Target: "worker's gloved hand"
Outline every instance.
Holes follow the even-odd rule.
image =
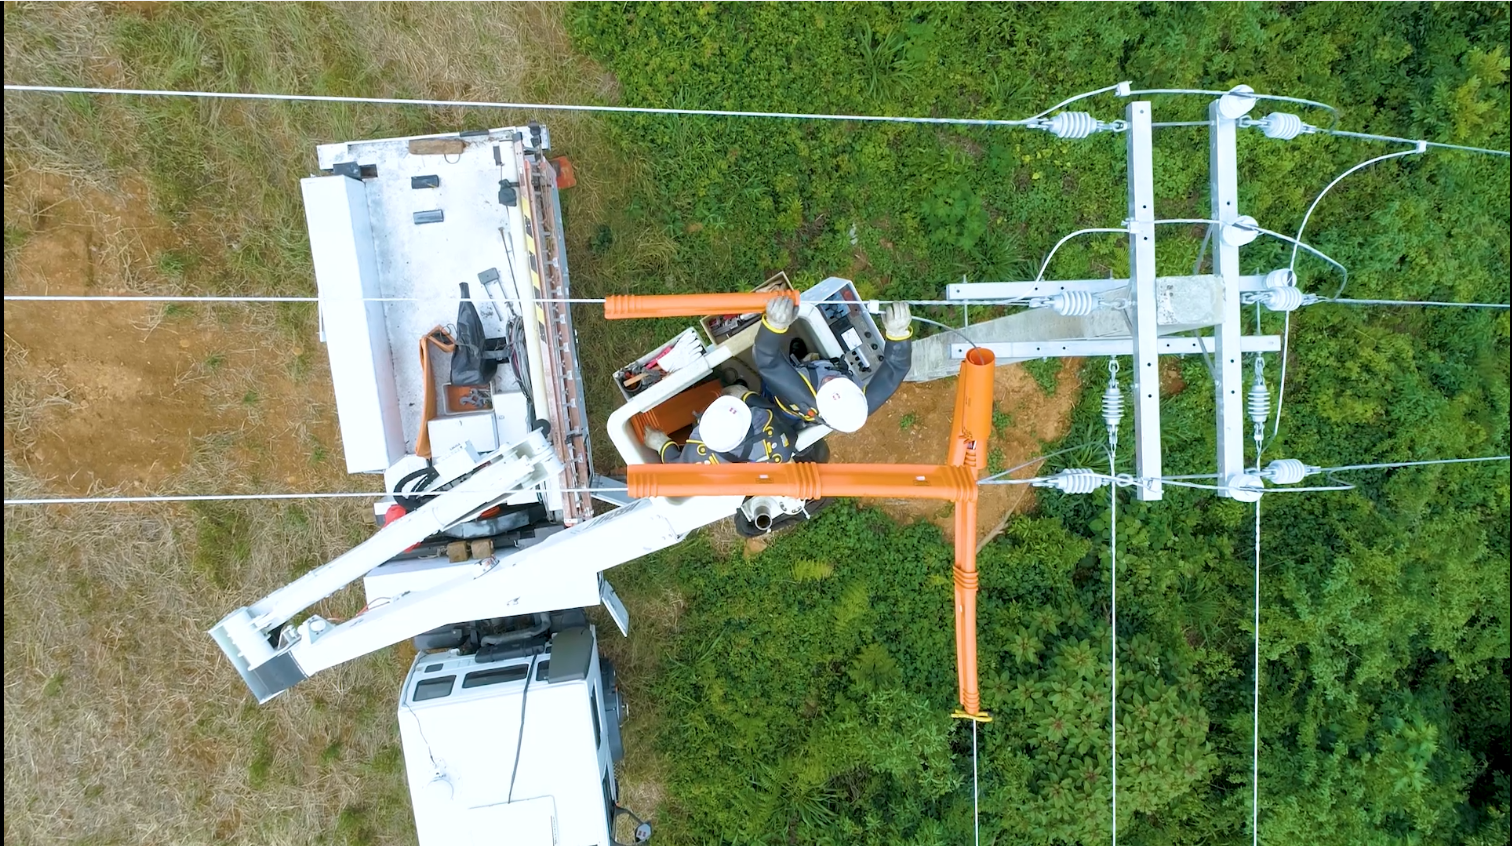
[[[644,432],[643,443],[659,454],[668,443],[669,439],[666,434],[655,428],[647,427]]]
[[[910,307],[905,302],[894,302],[887,305],[883,313],[883,326],[885,335],[888,340],[895,341],[904,340],[910,337],[912,332]]]
[[[741,399],[749,392],[749,388],[742,383],[737,382],[724,388],[722,392],[723,395],[730,396]]]
[[[797,314],[797,307],[789,297],[776,297],[768,301],[765,312],[764,321],[772,331],[780,333],[785,332],[794,321]]]

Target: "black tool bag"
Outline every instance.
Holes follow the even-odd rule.
[[[474,303],[470,299],[469,284],[460,283],[462,301],[459,305],[456,321],[455,346],[450,365],[450,385],[486,385],[491,383],[500,361],[507,360],[508,354],[507,349],[502,349],[504,339],[489,339],[485,337],[482,322]]]

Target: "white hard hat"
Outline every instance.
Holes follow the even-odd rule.
[[[862,427],[868,417],[868,403],[863,391],[857,384],[848,378],[835,377],[821,384],[816,394],[816,403],[822,422],[837,431],[848,433],[857,431]]]
[[[749,433],[752,416],[750,408],[740,399],[726,395],[718,398],[704,411],[699,423],[699,428],[704,444],[711,450],[718,452],[728,452],[737,448]]]

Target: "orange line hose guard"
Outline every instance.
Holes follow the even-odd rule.
[[[948,500],[955,502],[955,559],[953,574],[959,701],[962,709],[953,715],[982,722],[992,719],[981,708],[977,666],[976,601],[979,581],[976,567],[977,475],[984,466],[992,424],[995,357],[989,350],[973,348],[961,365],[946,465],[773,464],[667,465],[638,464],[628,468],[627,485],[630,497],[734,495],[778,495],[810,500],[825,497],[873,497]],[[728,296],[766,298],[762,295],[707,295],[700,297],[657,299],[701,299]],[[746,301],[730,310],[754,308]],[[672,316],[670,312],[635,316]],[[679,311],[678,316],[704,312]]]
[[[796,290],[745,293],[662,295],[613,295],[606,297],[604,304],[604,317],[609,320],[645,318],[686,317],[710,315],[745,314],[763,311],[771,299],[782,297],[790,299],[796,306],[799,302],[799,294]]]
[[[978,487],[972,474],[966,468],[940,465],[801,464],[755,464],[683,465],[639,464],[628,467],[627,484],[629,497],[673,497],[723,495],[757,495],[786,496],[809,500],[827,497],[883,497],[975,502]]]
[[[972,719],[989,719],[981,709],[978,677],[976,603],[978,583],[976,562],[977,502],[973,500],[957,502],[955,514],[955,559],[953,574],[960,716]],[[995,366],[995,354],[983,348],[972,348],[962,362],[959,374],[947,463],[963,468],[969,475],[974,488],[978,472],[985,467],[988,441],[991,435]]]

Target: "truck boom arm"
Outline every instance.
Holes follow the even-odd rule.
[[[339,625],[313,615],[275,643],[271,639],[280,626],[308,606],[375,569],[415,543],[469,519],[521,489],[541,484],[561,473],[561,461],[538,432],[525,441],[492,454],[467,478],[419,509],[390,524],[361,545],[254,604],[234,611],[209,631],[261,704],[321,670],[451,623],[594,605],[601,599],[599,572],[678,542],[692,530],[730,515],[740,504],[742,496],[641,499],[569,528],[539,532],[533,541],[457,567],[455,575],[433,587],[392,596]]]

